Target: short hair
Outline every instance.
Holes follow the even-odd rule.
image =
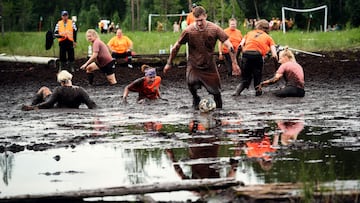
[[[99,38],[99,36],[95,29],[89,29],[86,31],[86,35],[89,34],[90,34],[96,38]]]
[[[269,22],[267,20],[263,19],[260,20],[255,23],[255,28],[261,30],[262,30],[268,33],[269,31]]]
[[[229,24],[232,20],[233,21],[237,22],[238,21],[234,18],[230,18],[229,20]]]
[[[285,50],[280,51],[279,56],[285,56],[291,61],[296,62],[296,59],[292,51],[288,49],[287,45],[284,49]]]
[[[200,6],[196,6],[194,9],[194,12],[193,13],[194,17],[198,18],[198,17],[202,15],[206,15],[206,11],[204,7]]]
[[[72,80],[73,75],[66,70],[64,70],[60,71],[57,75],[57,81],[60,83],[67,83]]]

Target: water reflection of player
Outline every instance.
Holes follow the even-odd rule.
[[[280,141],[282,145],[288,145],[292,143],[296,140],[299,133],[303,130],[304,126],[304,121],[302,120],[298,120],[294,121],[278,121],[277,124],[278,127],[282,132],[281,136]]]
[[[143,124],[144,126],[145,131],[152,132],[160,131],[162,127],[162,123],[161,122],[157,122],[149,121],[150,122],[146,122]]]
[[[267,171],[271,169],[273,164],[273,157],[276,151],[279,144],[279,138],[280,136],[280,141],[283,146],[291,144],[292,142],[296,140],[298,135],[302,130],[304,126],[304,122],[299,120],[295,121],[277,121],[278,128],[282,131],[281,135],[275,133],[272,142],[268,134],[264,132],[264,129],[255,131],[256,136],[262,137],[261,138],[249,141],[245,143],[245,152],[248,158],[254,158],[260,165],[262,169]]]
[[[219,144],[216,142],[220,140],[215,134],[218,126],[216,120],[212,120],[211,118],[207,117],[208,123],[204,123],[199,120],[194,120],[190,121],[189,127],[190,133],[192,137],[190,141],[188,151],[188,155],[191,160],[198,160],[203,159],[214,158],[218,157],[219,149]],[[183,170],[176,160],[173,151],[170,149],[165,150],[171,161],[175,163],[174,168],[178,175],[183,179],[192,179],[215,178],[220,178],[219,168],[214,167],[214,163],[211,163],[207,160],[208,163],[199,163],[191,164],[191,174],[185,174]],[[229,171],[226,177],[233,177],[237,166],[237,162],[230,162],[231,166]]]
[[[94,120],[93,126],[94,132],[93,131],[92,136],[99,136],[104,134],[102,133],[100,132],[107,132],[108,130],[108,126],[103,123],[103,121],[101,121],[99,117],[95,117]]]
[[[267,171],[271,169],[272,167],[273,161],[272,159],[274,152],[275,154],[276,148],[273,146],[277,145],[278,139],[274,138],[272,142],[268,134],[264,132],[264,128],[260,130],[256,130],[255,133],[257,135],[261,138],[257,139],[256,139],[245,142],[245,148],[244,150],[248,158],[255,159],[260,165],[262,169]]]

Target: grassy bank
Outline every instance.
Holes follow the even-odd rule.
[[[342,31],[328,32],[324,33],[320,32],[307,33],[295,31],[284,34],[280,31],[272,32],[270,33],[277,44],[284,45],[294,48],[309,51],[320,51],[343,50],[358,48],[360,48],[360,28]],[[24,33],[20,32],[6,32],[3,38],[0,35],[0,53],[5,53],[8,55],[23,55],[46,56],[59,56],[58,44],[55,39],[53,48],[49,50],[45,50],[45,32],[28,32]],[[158,54],[160,49],[166,49],[167,53],[171,44],[174,44],[180,34],[179,33],[165,32],[161,33],[157,32],[128,32],[124,34],[128,36],[134,41],[134,51],[138,54]],[[86,40],[84,32],[78,32],[78,45],[76,49],[76,57],[79,58],[86,57],[87,53],[87,48],[89,44]],[[114,35],[112,34],[102,34],[101,38],[105,43]],[[181,52],[184,52],[184,48],[182,48]]]

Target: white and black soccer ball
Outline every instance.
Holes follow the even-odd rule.
[[[209,112],[215,109],[216,108],[216,104],[214,100],[211,98],[205,98],[201,100],[199,104],[199,110],[204,113]]]

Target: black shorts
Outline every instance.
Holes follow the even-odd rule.
[[[110,75],[114,73],[115,71],[115,62],[113,59],[112,61],[108,63],[108,64],[103,67],[100,67],[99,64],[97,64],[98,68],[99,66],[101,71],[107,75]]]

